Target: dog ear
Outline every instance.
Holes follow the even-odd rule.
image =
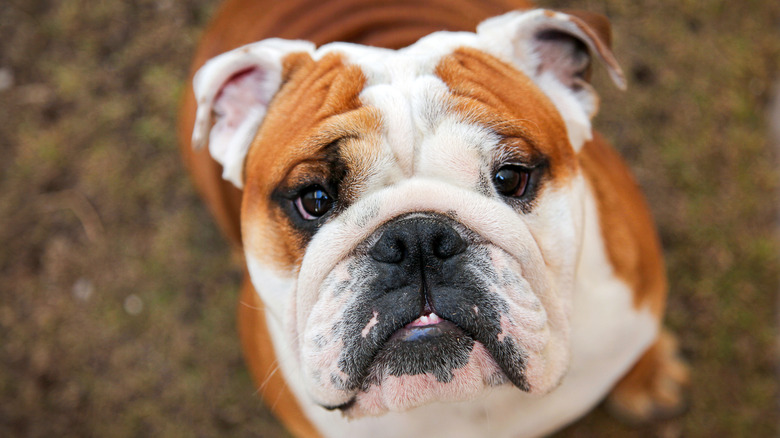
[[[243,164],[249,148],[271,100],[281,86],[284,58],[289,54],[298,52],[313,53],[315,45],[306,41],[294,41],[278,39],[269,39],[241,47],[212,58],[197,71],[193,79],[193,86],[196,98],[197,110],[192,142],[193,148],[200,148],[208,144],[211,156],[223,166],[223,178],[231,182],[239,188],[243,188]]]
[[[598,110],[599,98],[590,83],[591,62],[593,53],[604,63],[613,82],[621,89],[626,89],[625,77],[611,50],[610,26],[606,17],[593,13],[576,11],[560,12],[549,10],[538,9],[529,11],[516,11],[489,19],[480,24],[477,30],[478,35],[489,44],[489,48],[530,76],[543,91],[551,98],[566,122],[571,144],[577,151],[584,142],[592,137],[590,121]]]

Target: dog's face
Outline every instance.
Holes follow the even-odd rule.
[[[590,119],[596,111],[597,97],[587,82],[588,46],[606,60],[615,80],[623,80],[604,39],[581,19],[548,10],[509,14],[484,22],[476,33],[436,33],[399,52],[337,43],[316,49],[307,43],[269,40],[215,58],[195,77],[200,111],[194,141],[202,144],[208,135],[212,155],[224,165],[226,178],[243,187],[242,230],[249,273],[272,318],[283,328],[276,350],[288,351],[304,388],[315,403],[355,416],[407,409],[435,400],[465,400],[494,385],[512,384],[523,391],[542,394],[554,388],[566,371],[569,360],[569,317],[581,238],[584,183],[579,173],[577,153],[590,135]]]

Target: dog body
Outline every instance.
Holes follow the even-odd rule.
[[[193,132],[194,147],[208,146],[210,153],[185,151],[201,190],[229,237],[243,247],[248,275],[239,312],[243,345],[251,369],[268,405],[296,435],[355,436],[535,436],[552,431],[584,414],[618,384],[613,399],[626,412],[649,416],[658,405],[676,403],[654,393],[659,386],[684,380],[673,351],[659,335],[666,288],[659,245],[642,197],[619,157],[590,129],[599,101],[588,81],[591,53],[601,58],[617,85],[624,86],[622,74],[609,49],[608,26],[596,16],[540,10],[512,12],[484,21],[475,32],[438,32],[415,41],[432,27],[460,30],[485,17],[521,5],[499,2],[478,8],[470,3],[415,2],[397,10],[439,10],[451,22],[420,26],[426,15],[411,14],[389,18],[381,3],[353,0],[333,3],[340,32],[293,23],[283,28],[300,33],[279,35],[323,42],[348,39],[404,49],[394,50],[350,44],[280,40],[246,41],[232,20],[252,15],[241,1],[227,3],[204,40],[197,66],[213,55],[249,42],[204,64],[194,79],[196,102],[185,103],[181,132]],[[301,29],[317,29],[316,38]]]

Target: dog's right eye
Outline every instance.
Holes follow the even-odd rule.
[[[493,178],[494,185],[499,193],[503,196],[521,198],[526,192],[530,177],[530,171],[517,165],[507,165],[500,168],[495,174]]]
[[[313,185],[305,188],[301,191],[299,196],[295,199],[295,204],[302,218],[306,220],[315,220],[326,214],[332,207],[334,202],[332,197],[319,185]]]

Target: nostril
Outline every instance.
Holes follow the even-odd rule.
[[[445,227],[440,229],[439,233],[434,238],[432,242],[434,255],[441,259],[446,259],[452,257],[465,251],[467,245],[466,243],[455,230],[449,227]]]
[[[373,259],[379,262],[390,263],[398,263],[405,259],[407,250],[405,243],[401,238],[391,231],[386,231],[371,249],[369,253]]]

